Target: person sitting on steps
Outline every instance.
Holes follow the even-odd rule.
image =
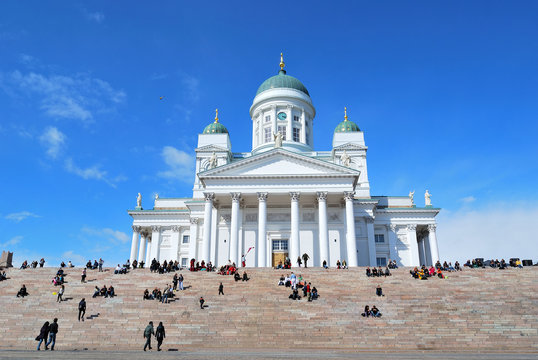
[[[368,305],[366,305],[364,309],[364,311],[361,315],[364,317],[369,317],[371,315],[370,310]]]
[[[374,304],[371,310],[371,315],[374,317],[381,317],[382,315],[375,305]]]
[[[248,281],[250,279],[247,274],[245,270],[242,277],[242,281]]]
[[[29,295],[29,293],[28,293],[25,285],[23,284],[19,291],[18,292],[16,296],[19,297],[23,297],[24,299],[24,297]]]
[[[380,287],[379,283],[376,289],[376,295],[379,296],[384,296],[384,294],[383,294],[381,286]]]

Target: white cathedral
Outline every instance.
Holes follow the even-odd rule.
[[[425,193],[425,207],[416,207],[412,192],[407,196],[371,196],[367,168],[364,134],[347,116],[335,127],[331,151],[317,151],[313,150],[313,129],[316,112],[306,87],[297,79],[286,74],[281,56],[280,71],[260,84],[250,109],[252,124],[252,152],[233,153],[229,133],[218,117],[199,134],[196,151],[196,170],[192,198],[155,198],[153,209],[143,210],[139,193],[136,208],[127,212],[133,219],[133,232],[130,261],[178,260],[183,267],[193,258],[220,266],[232,261],[239,265],[244,254],[247,267],[270,267],[289,256],[294,267],[298,257],[305,253],[309,255],[311,266],[321,266],[324,260],[332,268],[338,260],[346,260],[348,266],[385,266],[390,258],[400,266],[432,265],[439,259],[435,217],[441,209],[432,207],[429,192]]]

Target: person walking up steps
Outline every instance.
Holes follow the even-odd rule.
[[[203,297],[200,297],[199,301],[200,303],[200,308],[203,309],[204,309],[204,303],[205,301]]]
[[[42,327],[40,331],[40,333],[36,338],[36,339],[34,340],[39,341],[37,348],[37,351],[40,351],[40,347],[43,342],[45,342],[46,345],[48,335],[49,333],[50,326],[48,321],[46,321]]]
[[[220,295],[224,295],[223,290],[223,286],[222,282],[221,282],[218,289],[218,294]]]
[[[49,330],[49,339],[47,343],[45,345],[45,350],[48,350],[48,346],[51,344],[52,344],[50,350],[53,351],[54,351],[54,349],[56,337],[58,330],[58,322],[57,324],[58,319],[56,318],[54,318],[53,323],[50,325]]]
[[[61,287],[58,292],[57,295],[57,302],[61,302],[63,301],[62,297],[64,293],[65,289],[64,285],[61,285]]]
[[[78,317],[78,321],[81,321],[81,317],[83,322],[84,320],[84,318],[86,309],[86,305],[85,298],[81,298],[83,299],[79,302],[78,310],[79,309]]]
[[[154,335],[153,323],[151,320],[144,331],[144,338],[146,338],[146,342],[144,346],[144,351],[146,351],[146,348],[152,349],[151,344],[151,336]]]
[[[86,282],[85,278],[86,279],[87,274],[86,270],[87,272],[86,268],[83,268],[81,276],[81,283],[85,283]]]
[[[155,332],[155,336],[157,340],[158,346],[157,350],[160,351],[161,351],[161,347],[163,340],[165,337],[165,330],[162,322],[159,322],[159,324]]]
[[[309,255],[306,253],[305,252],[302,256],[304,264],[304,267],[307,268],[307,262],[309,259]]]

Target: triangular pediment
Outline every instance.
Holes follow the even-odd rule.
[[[224,165],[198,174],[199,179],[221,177],[297,177],[337,176],[354,177],[360,175],[359,171],[339,165],[282,149],[275,149],[270,151]]]
[[[346,143],[341,145],[340,145],[333,148],[333,151],[344,150],[350,151],[355,150],[364,150],[368,148],[365,146],[352,143]]]
[[[223,147],[222,147],[215,145],[206,145],[195,149],[196,152],[229,152],[229,150]]]

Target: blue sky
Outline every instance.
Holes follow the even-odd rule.
[[[279,54],[283,50],[288,74],[299,78],[308,88],[318,113],[314,122],[314,143],[317,150],[330,150],[333,129],[343,118],[343,107],[366,135],[370,184],[374,195],[405,195],[414,188],[418,205],[423,203],[422,193],[429,188],[434,205],[444,208],[438,219],[438,235],[441,257],[453,260],[477,256],[537,258],[538,248],[534,224],[538,215],[536,180],[538,176],[538,66],[538,3],[534,1],[454,1],[383,1],[263,3],[242,1],[188,2],[163,1],[150,5],[122,1],[0,2],[0,161],[3,172],[0,183],[0,248],[15,251],[15,260],[46,258],[53,265],[66,258],[77,263],[102,256],[110,266],[128,258],[132,223],[125,210],[135,206],[136,193],[142,192],[146,209],[154,192],[163,197],[192,196],[193,156],[198,134],[213,118],[215,107],[230,133],[234,152],[250,151],[251,127],[248,111],[259,84],[278,71]]]

